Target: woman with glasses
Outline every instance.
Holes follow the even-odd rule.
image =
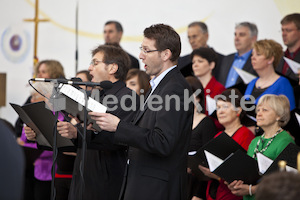
[[[234,140],[246,150],[247,150],[250,143],[254,137],[254,134],[247,128],[241,124],[241,120],[245,114],[241,107],[241,103],[242,95],[237,89],[226,89],[217,99],[217,116],[219,121],[225,128],[225,130],[218,133],[215,137],[217,137],[224,132]],[[211,178],[208,184],[206,192],[206,200],[241,200],[242,198],[231,193],[227,186],[221,178],[214,174],[207,168],[199,165],[199,169],[207,176]],[[231,98],[235,96],[238,98]],[[235,94],[232,96],[230,95]]]

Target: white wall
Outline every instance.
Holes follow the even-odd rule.
[[[103,24],[109,20],[119,20],[124,27],[124,34],[121,46],[137,58],[144,28],[156,23],[167,23],[176,29],[182,38],[182,55],[190,53],[191,49],[187,40],[186,27],[190,22],[200,20],[205,21],[208,25],[210,36],[208,43],[217,51],[224,54],[234,53],[233,36],[235,24],[242,21],[249,21],[257,24],[259,31],[259,39],[270,38],[282,43],[280,32],[280,21],[283,16],[289,13],[300,11],[300,4],[298,0],[191,0],[184,1],[180,0],[153,0],[149,1],[139,0],[117,0],[113,1],[95,0],[79,0],[79,70],[87,69],[90,59],[90,50],[103,42]],[[21,105],[29,95],[29,88],[27,81],[32,77],[33,59],[33,39],[34,27],[33,23],[26,22],[22,19],[34,17],[34,6],[35,0],[0,0],[0,24],[1,44],[0,55],[0,72],[7,73],[7,105],[0,108],[0,117],[14,123],[18,116],[9,105],[9,101]],[[47,18],[51,21],[39,23],[38,40],[38,60],[49,59],[57,59],[63,64],[67,78],[75,76],[75,20],[76,0],[39,0],[40,18]],[[21,35],[23,42],[19,51],[12,52],[8,44],[13,34]],[[7,59],[4,53],[10,55],[12,59]],[[21,57],[23,54],[23,60],[15,61]],[[24,33],[28,33],[29,37],[27,39]]]

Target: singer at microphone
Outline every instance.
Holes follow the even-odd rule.
[[[107,137],[109,142],[114,140],[110,138],[114,135],[112,132],[103,131],[99,132],[88,129],[85,140],[84,134],[77,133],[77,128],[83,133],[84,128],[80,124],[75,127],[68,124],[68,122],[57,122],[57,129],[60,135],[67,138],[74,139],[79,142],[73,173],[72,182],[68,199],[100,199],[105,200],[114,199],[118,199],[120,192],[123,180],[126,163],[126,147],[115,144],[104,144],[101,142],[102,136]],[[130,98],[125,98],[125,105],[131,105],[135,107],[131,110],[122,109],[122,97],[126,97],[134,94],[137,100],[137,95],[127,88],[125,82],[126,77],[130,64],[130,60],[126,52],[120,48],[109,45],[101,45],[92,51],[92,61],[89,67],[89,73],[92,77],[93,84],[97,84],[103,88],[100,93],[100,103],[105,104],[109,108],[108,111],[125,122],[131,122],[135,115],[134,110],[138,110],[139,106],[139,101],[135,102]],[[109,95],[115,97],[113,101],[105,100]],[[80,165],[84,159],[84,165]],[[103,169],[103,163],[107,166]],[[88,148],[86,153],[84,147]],[[94,126],[99,126],[95,122]]]

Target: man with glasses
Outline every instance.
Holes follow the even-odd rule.
[[[123,33],[123,29],[121,24],[117,21],[107,21],[104,26],[104,30],[103,32],[104,36],[105,44],[109,44],[117,46],[121,47],[120,46],[120,42],[122,38]],[[130,69],[131,68],[135,68],[139,69],[139,61],[133,56],[127,52],[126,52],[128,55],[131,61]]]
[[[281,25],[282,37],[283,41],[287,48],[283,56],[295,61],[295,62],[300,63],[300,13],[294,13],[285,16],[281,21]],[[299,133],[300,129],[298,120],[295,113],[300,114],[300,84],[299,82],[300,70],[297,75],[293,72],[287,62],[282,58],[279,64],[276,68],[276,72],[288,78],[290,82],[294,89],[296,109],[291,112],[291,118],[287,126],[283,128],[290,132],[295,139],[296,144],[299,145],[300,143],[300,138]]]
[[[187,154],[192,125],[193,115],[193,104],[189,101],[185,102],[184,94],[190,98],[191,91],[187,83],[182,75],[176,65],[181,49],[181,44],[179,36],[172,27],[162,24],[157,24],[149,27],[144,30],[144,36],[139,57],[145,65],[145,69],[147,74],[154,76],[150,83],[152,87],[146,96],[144,106],[138,111],[136,116],[131,124],[111,114],[91,112],[90,114],[102,130],[113,132],[109,135],[116,144],[125,144],[129,146],[128,155],[127,168],[120,198],[126,200],[179,200],[187,198],[186,188],[187,184]]]
[[[300,63],[300,13],[295,13],[287,15],[281,21],[282,38],[284,43],[287,47],[286,51],[284,52],[284,56],[297,62]],[[281,59],[280,63],[279,64],[276,69],[277,72],[285,76],[290,80],[292,85],[297,85],[299,81],[298,75],[294,73],[284,59]]]
[[[208,28],[206,24],[204,22],[196,21],[196,22],[189,23],[187,32],[188,36],[188,39],[192,49],[194,50],[199,48],[202,47],[209,47],[207,43],[209,36]],[[193,75],[192,70],[192,64],[191,53],[187,55],[183,56],[178,59],[178,66],[184,77]],[[216,52],[218,59],[217,65],[213,70],[213,74],[214,76],[216,70],[218,69],[223,57],[225,57],[223,55],[217,52]]]
[[[86,137],[87,149],[85,156],[84,172],[81,172],[82,162],[83,157],[81,149],[83,128],[81,125],[77,125],[78,130],[68,122],[57,122],[57,131],[64,137],[74,139],[75,143],[78,147],[77,156],[75,161],[72,181],[69,195],[69,199],[104,200],[113,200],[118,198],[122,183],[127,157],[126,152],[127,148],[124,146],[108,144],[104,145],[98,142],[102,135],[111,134],[106,131],[97,132],[91,128],[91,124],[89,125]],[[92,51],[92,60],[88,69],[92,78],[92,82],[112,81],[113,87],[109,89],[102,89],[100,92],[100,102],[104,104],[107,102],[108,111],[126,122],[130,122],[135,115],[135,111],[139,108],[139,102],[133,102],[130,98],[126,98],[125,101],[120,100],[125,96],[134,95],[138,98],[137,94],[133,93],[130,89],[127,88],[124,82],[129,68],[130,61],[128,55],[121,48],[109,45],[101,45]],[[133,106],[133,109],[126,109],[120,105],[123,103],[126,108]],[[82,173],[84,178],[84,182],[82,182]],[[81,188],[84,189],[82,194]]]

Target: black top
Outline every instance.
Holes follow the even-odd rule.
[[[252,92],[251,95],[255,97],[256,100],[262,93],[264,93],[268,88],[269,87],[265,88],[261,89],[261,88],[254,87]]]
[[[192,131],[191,139],[190,144],[189,151],[196,151],[209,141],[216,135],[217,131],[217,130],[214,123],[210,118],[206,116],[206,117],[201,120],[200,122]]]
[[[94,199],[111,200],[118,199],[122,184],[127,157],[127,147],[113,144],[113,140],[105,140],[106,144],[102,142],[102,137],[111,136],[113,133],[106,131],[97,132],[87,131],[86,140],[87,144],[87,148],[85,156],[84,183],[83,199],[93,200]],[[105,96],[114,95],[118,100],[118,104],[111,104],[105,105],[109,108],[117,107],[117,109],[108,112],[118,117],[122,120],[129,122],[134,118],[136,112],[130,111],[125,111],[120,105],[120,101],[123,96],[132,94],[132,91],[126,87],[125,83],[121,81],[114,82],[112,88],[103,90],[100,94],[100,102],[104,104],[103,100]],[[82,182],[80,172],[82,157],[82,138],[78,133],[77,145],[78,149],[76,159],[75,159],[73,176],[69,195],[69,199],[78,199],[80,195],[80,191]],[[128,97],[125,102],[125,105],[129,108],[133,102]],[[82,133],[83,131],[83,127],[77,127]],[[139,108],[139,101],[137,101],[137,108]]]
[[[135,68],[140,69],[139,62],[135,57],[128,53],[127,53],[130,59],[131,63],[130,69],[133,68]]]

